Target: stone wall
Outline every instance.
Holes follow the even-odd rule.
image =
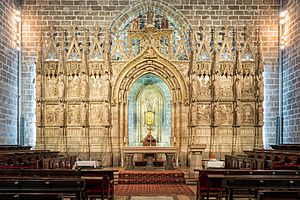
[[[221,26],[227,25],[231,29],[235,26],[241,27],[245,25],[251,30],[254,30],[257,26],[261,27],[262,34],[265,68],[265,128],[265,133],[266,143],[274,143],[275,139],[275,129],[278,106],[278,76],[277,72],[278,44],[278,12],[279,4],[277,0],[216,0],[212,1],[208,0],[175,0],[169,2],[169,6],[172,10],[183,14],[190,23],[194,30],[198,30],[199,25],[205,26],[207,31],[214,26],[220,31]],[[109,27],[112,23],[120,19],[125,10],[130,8],[134,14],[140,8],[134,5],[141,1],[135,1],[121,0],[117,1],[97,0],[71,0],[67,1],[55,0],[48,1],[34,0],[25,0],[22,2],[23,32],[23,91],[24,96],[23,101],[23,111],[25,119],[25,127],[26,143],[33,146],[35,137],[34,110],[35,86],[34,82],[35,72],[35,62],[38,37],[38,31],[40,27],[45,28],[51,24],[71,30],[73,25],[83,28],[91,28],[98,26],[105,28]],[[134,16],[123,16],[129,18]]]
[[[300,69],[300,5],[300,1],[294,0],[288,0],[284,2],[282,10],[287,11],[286,18],[286,22],[285,27],[287,31],[286,35],[287,37],[286,48],[282,50],[283,54],[283,116],[284,120],[283,129],[284,129],[283,134],[284,136],[283,143],[300,143],[300,135],[299,131],[300,125],[300,85]]]
[[[17,130],[18,96],[18,52],[16,49],[16,32],[17,24],[15,16],[16,10],[19,6],[18,1],[14,0],[8,0],[6,1],[0,1],[0,67],[0,110],[1,108],[0,117],[0,144],[17,144]]]

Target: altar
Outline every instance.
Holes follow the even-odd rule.
[[[122,167],[126,167],[128,169],[132,169],[134,168],[133,159],[134,155],[137,154],[158,154],[158,153],[167,155],[166,156],[166,169],[173,169],[173,158],[175,158],[175,165],[178,166],[178,149],[175,147],[169,147],[151,146],[126,146],[121,148],[121,163]]]

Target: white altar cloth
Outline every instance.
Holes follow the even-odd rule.
[[[76,161],[73,168],[82,167],[88,167],[97,168],[99,165],[97,161]]]
[[[225,166],[225,162],[223,161],[213,160],[209,160],[211,161],[207,161],[206,164],[206,168],[224,168]]]

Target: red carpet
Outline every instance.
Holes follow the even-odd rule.
[[[187,185],[183,184],[118,184],[120,185],[115,185],[115,195],[120,196],[138,196],[143,195],[148,196],[146,195],[152,196],[173,195],[181,195],[192,196],[196,195],[193,192]]]
[[[185,182],[184,173],[179,170],[120,170],[119,173],[119,178],[118,183],[121,184],[184,184]]]

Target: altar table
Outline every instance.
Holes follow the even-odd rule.
[[[166,169],[173,169],[173,164],[172,166],[173,158],[174,156],[175,158],[175,162],[177,167],[178,165],[178,149],[175,147],[170,147],[150,146],[144,146],[130,147],[126,146],[121,149],[121,163],[123,168],[125,165],[125,160],[126,162],[126,168],[129,169],[133,169],[134,167],[133,160],[133,156],[136,154],[149,154],[153,153],[153,154],[157,153],[166,154]]]

